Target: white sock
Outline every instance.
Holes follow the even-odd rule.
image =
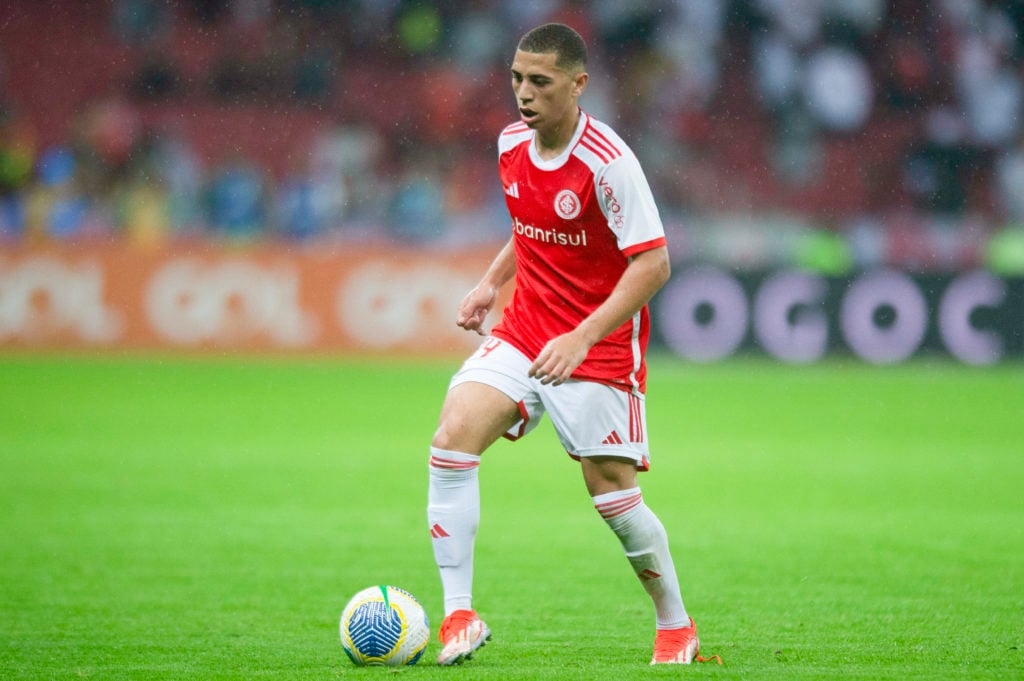
[[[689,618],[682,600],[678,579],[670,553],[666,531],[658,518],[644,503],[641,490],[637,488],[612,492],[592,497],[595,507],[619,539],[634,570],[648,594],[653,600],[656,612],[656,629],[669,629],[689,626]]]
[[[439,569],[444,593],[445,616],[458,609],[471,609],[473,572],[473,548],[480,517],[480,502],[478,476],[479,456],[444,450],[432,447],[429,468],[429,483],[427,512],[435,559]]]

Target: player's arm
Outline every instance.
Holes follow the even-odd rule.
[[[474,331],[481,335],[486,335],[483,325],[485,317],[495,304],[501,287],[514,276],[516,269],[516,258],[512,239],[510,239],[491,263],[480,282],[463,298],[458,310],[457,325],[465,329]]]
[[[585,359],[590,349],[637,313],[669,279],[671,272],[669,255],[666,247],[662,246],[638,253],[632,257],[626,269],[608,298],[572,331],[554,338],[546,344],[531,367],[530,376],[541,378],[543,383],[559,384],[567,380]]]

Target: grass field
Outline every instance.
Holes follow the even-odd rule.
[[[476,605],[496,635],[492,643],[462,669],[441,669],[429,664],[439,647],[432,641],[424,664],[400,672],[410,679],[831,679],[1024,679],[1024,369],[1019,365],[987,370],[921,362],[882,370],[844,362],[799,369],[751,360],[703,368],[655,358],[648,400],[654,470],[641,479],[646,499],[668,528],[688,607],[699,623],[703,651],[723,656],[725,666],[648,667],[654,623],[651,608],[614,538],[593,510],[574,463],[563,454],[547,424],[521,443],[501,443],[486,455],[481,469],[483,517],[477,544]],[[352,667],[337,640],[337,617],[352,592],[375,583],[392,582],[420,596],[436,628],[441,616],[441,595],[425,522],[427,446],[453,363],[6,356],[0,367],[0,679],[382,679],[389,671]]]

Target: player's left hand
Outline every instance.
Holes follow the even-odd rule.
[[[586,358],[591,345],[576,334],[572,332],[555,337],[545,345],[532,365],[529,372],[529,377],[541,379],[541,383],[558,385],[565,382]]]

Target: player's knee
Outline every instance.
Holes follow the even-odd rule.
[[[454,451],[477,455],[481,453],[482,449],[472,431],[457,413],[448,413],[442,417],[431,441],[431,447],[447,451]]]
[[[431,441],[432,447],[439,449],[477,455],[481,455],[504,431],[504,427],[490,424],[486,419],[478,418],[463,414],[457,410],[453,410],[443,415]]]
[[[613,456],[595,456],[582,458],[581,463],[584,480],[589,492],[592,496],[610,492],[632,489],[637,487],[637,481],[636,462],[632,460]]]
[[[479,455],[499,438],[521,418],[518,405],[504,394],[489,386],[477,383],[463,383],[450,391],[442,408],[438,426],[432,439],[432,446],[441,449]]]
[[[446,421],[442,421],[434,433],[431,442],[431,447],[438,449],[449,451],[457,451],[454,447],[455,440],[446,424]]]

